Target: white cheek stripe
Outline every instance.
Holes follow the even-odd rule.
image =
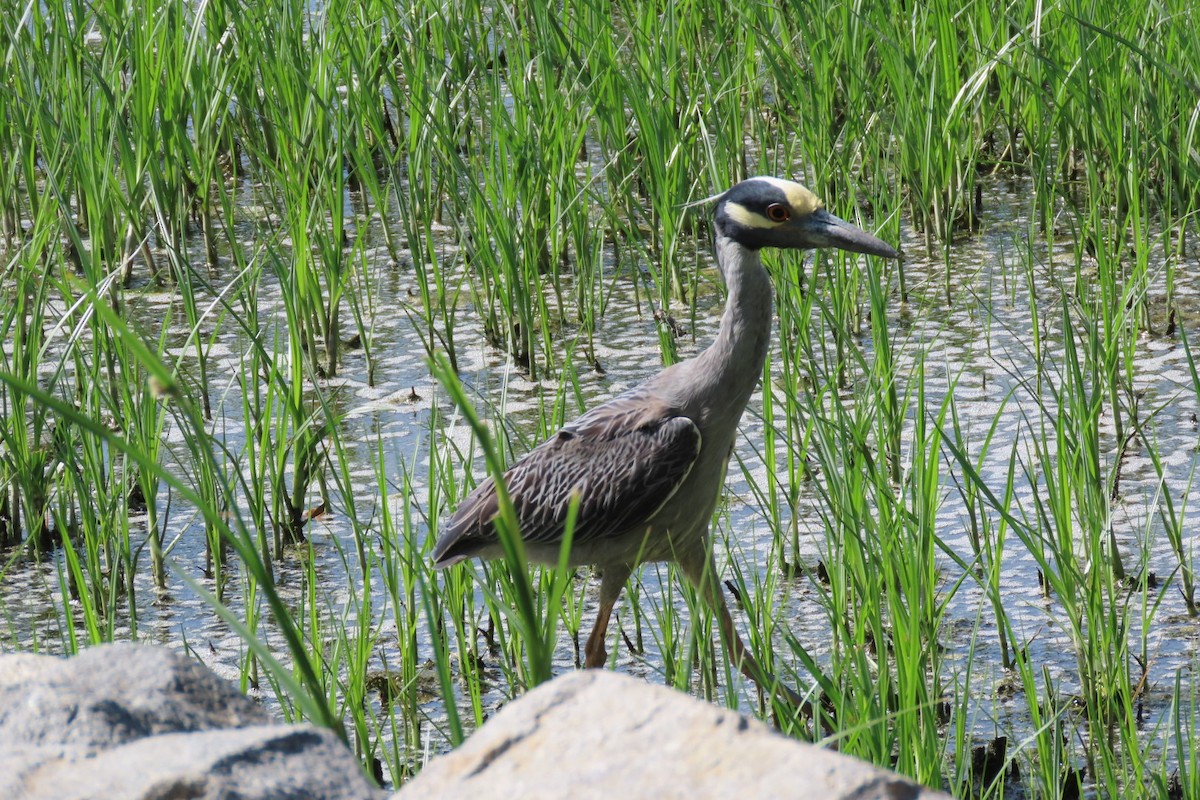
[[[778,227],[779,223],[774,222],[736,202],[727,202],[725,209],[727,215],[738,224],[744,227],[760,229],[770,229]]]

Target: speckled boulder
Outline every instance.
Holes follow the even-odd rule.
[[[196,662],[163,648],[126,644],[94,647],[69,660],[28,654],[0,655],[0,797],[43,798],[201,798],[366,800],[383,796],[363,775],[357,761],[332,732],[307,725],[288,726],[272,724],[266,712]]]
[[[506,707],[454,752],[434,760],[397,794],[394,800],[521,798],[677,798],[689,800],[743,798],[794,798],[802,800],[928,800],[947,797],[900,776],[849,757],[780,736],[761,723],[671,690],[607,671],[591,670],[567,674],[538,688]]]

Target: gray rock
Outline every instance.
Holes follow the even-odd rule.
[[[0,656],[0,798],[146,798],[193,798],[375,800],[384,795],[366,779],[358,762],[333,732],[308,725],[271,725],[267,713],[198,663],[165,649],[127,643],[91,648],[68,660],[24,654]]]
[[[590,670],[564,675],[510,704],[452,753],[432,761],[395,796],[395,800],[420,800],[424,798],[625,798],[793,798],[817,800],[930,800],[949,797],[856,759],[782,737],[759,722],[691,698],[676,691],[602,670]]]
[[[144,737],[170,733],[221,729],[268,723],[269,715],[231,686],[194,661],[162,648],[125,643],[90,648],[69,659],[24,654],[0,657],[0,743],[40,748],[48,755],[86,755]]]
[[[155,736],[130,743],[83,761],[49,762],[23,774],[23,788],[28,797],[73,800],[112,798],[163,798],[263,800],[353,800],[385,796],[370,786],[343,743],[331,731],[308,725],[273,725],[229,730]]]

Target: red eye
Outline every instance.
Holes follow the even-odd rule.
[[[781,223],[787,221],[790,217],[790,210],[786,205],[778,203],[770,204],[766,209],[767,217],[772,221]]]

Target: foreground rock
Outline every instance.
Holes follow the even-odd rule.
[[[375,800],[383,795],[369,784],[355,758],[332,732],[307,725],[272,725],[267,714],[231,686],[194,661],[164,649],[126,643],[92,648],[69,660],[26,654],[0,656],[0,798],[203,798],[349,800]]]
[[[196,662],[162,648],[122,644],[92,648],[69,660],[25,654],[0,656],[0,798],[80,800],[84,798],[290,800],[380,800],[385,795],[368,782],[355,758],[332,732],[307,725],[273,725],[264,711]],[[680,798],[781,797],[820,800],[913,800],[945,797],[898,776],[844,756],[780,737],[762,724],[671,690],[603,670],[569,673],[513,702],[455,752],[434,760],[396,796],[397,800],[428,798]]]
[[[564,675],[506,707],[454,752],[432,761],[396,796],[396,800],[419,800],[423,798],[562,798],[566,797],[645,798],[790,798],[818,800],[930,800],[949,797],[861,761],[779,736],[762,724],[663,687],[605,671],[592,670]]]

